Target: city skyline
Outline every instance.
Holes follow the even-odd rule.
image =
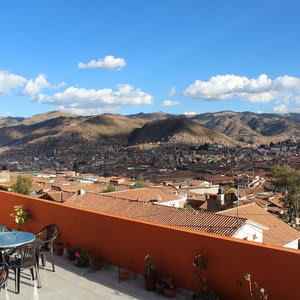
[[[0,52],[0,97],[2,101],[1,116],[19,116],[26,117],[43,112],[57,110],[86,115],[109,113],[134,114],[142,111],[146,113],[160,111],[175,114],[212,112],[225,110],[284,113],[300,111],[300,80],[298,55],[300,43],[296,38],[300,28],[300,22],[297,18],[300,8],[297,1],[267,1],[263,3],[256,1],[249,3],[213,1],[170,1],[143,3],[136,1],[118,2],[90,1],[88,6],[84,1],[71,2],[45,1],[41,3],[34,1],[19,2],[11,1],[1,5],[2,46]]]

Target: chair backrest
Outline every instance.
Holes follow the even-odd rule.
[[[0,224],[0,232],[7,232],[12,231],[10,228],[4,225]]]
[[[9,272],[8,265],[5,263],[1,262],[0,265],[0,289],[1,289],[3,285],[4,285],[8,278]]]
[[[39,238],[41,239],[43,243],[43,247],[49,249],[53,247],[53,241],[56,239],[60,232],[58,226],[55,224],[50,224],[41,229],[40,231],[35,234],[37,238]]]
[[[36,242],[32,242],[32,243],[25,244],[17,247],[13,249],[13,251],[9,254],[12,255],[17,254],[18,259],[19,263],[19,268],[24,269],[31,268],[35,266],[41,244]]]

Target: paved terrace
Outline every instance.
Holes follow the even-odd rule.
[[[65,300],[70,299],[74,300],[79,299],[91,300],[108,299],[138,299],[153,300],[168,299],[163,296],[155,292],[150,292],[145,290],[142,275],[134,279],[134,274],[130,273],[130,277],[128,280],[119,282],[118,277],[118,268],[111,266],[106,266],[98,271],[93,271],[87,268],[78,268],[65,256],[55,256],[56,268],[56,272],[52,272],[47,268],[51,268],[51,264],[47,262],[46,269],[40,268],[42,288],[38,289],[36,286],[36,281],[32,281],[29,270],[26,270],[21,273],[21,279],[20,294],[14,294],[14,275],[11,271],[5,291],[1,289],[0,296],[0,300],[46,300],[50,299]],[[176,299],[192,299],[185,290],[178,290]]]

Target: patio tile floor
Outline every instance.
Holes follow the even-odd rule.
[[[133,275],[129,280],[119,282],[118,277],[118,268],[111,266],[105,267],[98,271],[92,271],[87,268],[76,268],[73,263],[64,256],[59,257],[55,255],[56,272],[50,271],[51,264],[47,261],[46,269],[40,268],[42,288],[38,289],[35,281],[31,280],[29,271],[27,270],[21,273],[21,279],[20,294],[14,294],[14,276],[11,271],[6,288],[1,290],[0,295],[0,300],[54,300],[65,300],[70,299],[74,300],[81,299],[85,300],[104,299],[134,299],[157,300],[168,299],[154,292],[149,292],[145,290],[142,276],[138,275],[136,280]],[[176,299],[191,299],[191,296],[185,290],[178,290]]]

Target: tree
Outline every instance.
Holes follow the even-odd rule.
[[[102,191],[104,193],[112,192],[116,191],[116,188],[112,185],[108,185],[107,188]]]
[[[136,188],[141,188],[146,186],[146,185],[143,174],[139,174],[136,179],[134,186]]]
[[[287,195],[285,199],[285,205],[287,208],[289,216],[289,221],[298,224],[299,220],[300,206],[300,170],[294,169],[287,165],[275,165],[271,172],[273,179],[273,183],[277,190]]]
[[[9,191],[9,188],[5,186],[1,185],[0,186],[0,190],[7,191]]]
[[[29,195],[31,192],[32,182],[30,178],[23,176],[21,176],[21,175],[17,177],[17,181],[16,183],[12,188],[13,191],[20,194]]]

